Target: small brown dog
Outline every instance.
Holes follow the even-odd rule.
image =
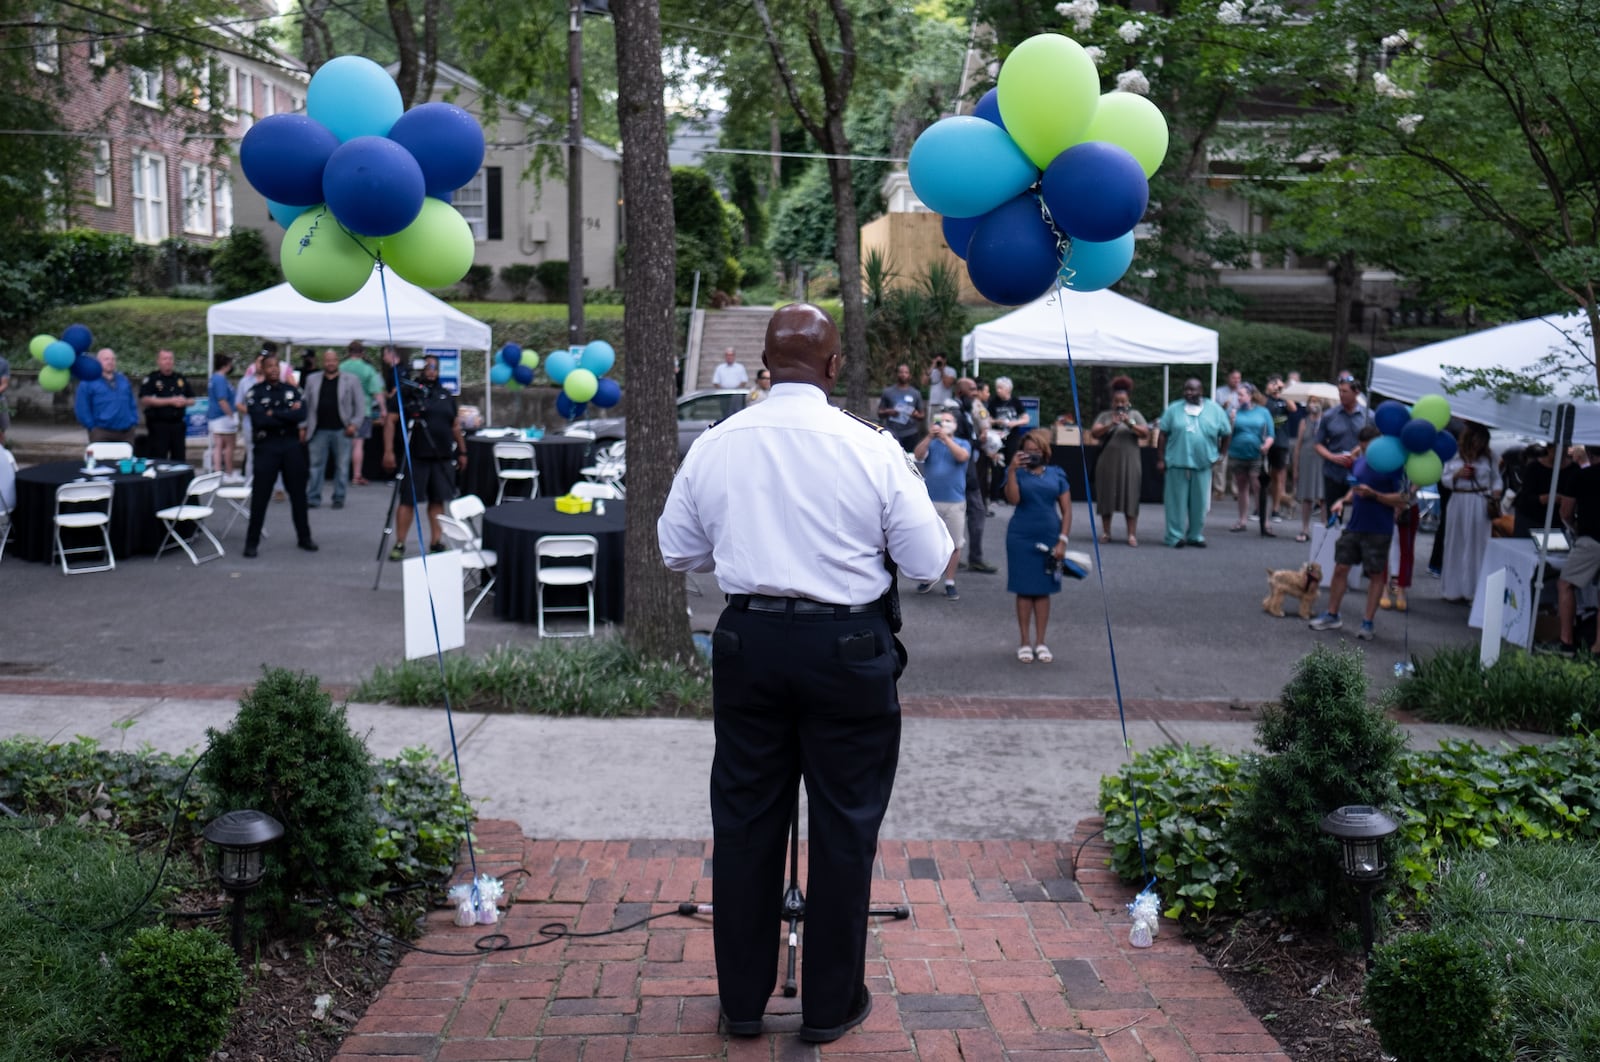
[[[1284,617],[1283,602],[1285,598],[1298,598],[1300,603],[1298,613],[1301,619],[1310,619],[1314,611],[1314,606],[1319,594],[1322,570],[1319,564],[1310,562],[1297,569],[1269,570],[1269,593],[1262,603],[1264,610],[1274,617]]]

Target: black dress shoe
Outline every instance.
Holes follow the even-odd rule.
[[[1207,548],[1207,543],[1202,540],[1186,540],[1184,545],[1195,548]]]
[[[258,554],[258,547],[253,544],[247,544],[242,551],[242,556],[246,558],[255,558]]]
[[[751,1020],[733,1020],[723,1013],[722,1018],[728,1034],[735,1037],[747,1038],[759,1036],[762,1032],[762,1019],[758,1017]]]
[[[864,983],[859,990],[855,1005],[843,1023],[833,1027],[821,1028],[802,1024],[798,1034],[800,1040],[810,1043],[828,1043],[837,1040],[852,1028],[864,1021],[871,1011],[872,1007],[871,994]]]
[[[297,547],[302,550],[309,552],[317,552],[319,549],[318,545],[312,540],[308,538],[298,542]]]

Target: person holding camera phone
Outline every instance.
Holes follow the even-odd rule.
[[[1111,381],[1112,407],[1099,415],[1090,430],[1090,437],[1102,447],[1095,467],[1094,490],[1096,509],[1102,523],[1102,541],[1110,541],[1113,514],[1120,512],[1124,515],[1128,546],[1137,547],[1137,525],[1142,484],[1141,447],[1152,432],[1142,415],[1131,407],[1132,380],[1126,376],[1118,376]]]
[[[929,434],[917,442],[912,455],[923,465],[923,477],[931,500],[951,537],[955,547],[944,572],[944,594],[951,602],[960,599],[955,584],[955,574],[966,537],[966,475],[972,452],[972,443],[956,437],[956,418],[952,412],[945,411],[937,414],[929,426]],[[918,594],[928,593],[934,584],[931,580],[917,584]]]
[[[1071,522],[1070,486],[1064,470],[1049,463],[1051,448],[1050,433],[1042,428],[1027,433],[1007,469],[1004,492],[1007,502],[1015,507],[1007,531],[1008,591],[1016,595],[1016,612],[1019,630],[1018,661],[1052,663],[1053,655],[1045,642],[1051,607],[1049,597],[1060,590],[1060,565],[1068,545]],[[1040,553],[1048,554],[1041,564]]]
[[[445,548],[438,520],[447,504],[455,495],[455,474],[466,468],[467,452],[456,397],[438,383],[438,358],[430,356],[423,359],[419,383],[401,379],[398,388],[403,415],[407,418],[411,481],[400,488],[394,543],[389,555],[391,561],[403,561],[417,501],[426,499],[430,530],[430,552],[442,552]],[[387,472],[396,468],[393,444],[395,417],[386,426],[384,467]]]

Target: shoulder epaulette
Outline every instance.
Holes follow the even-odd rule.
[[[850,410],[841,408],[842,413],[853,420],[877,432],[888,434],[888,428],[874,421],[869,420]]]

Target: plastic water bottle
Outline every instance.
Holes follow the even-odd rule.
[[[606,513],[606,507],[604,499],[598,499],[595,501],[594,512],[596,516],[604,516]]]

